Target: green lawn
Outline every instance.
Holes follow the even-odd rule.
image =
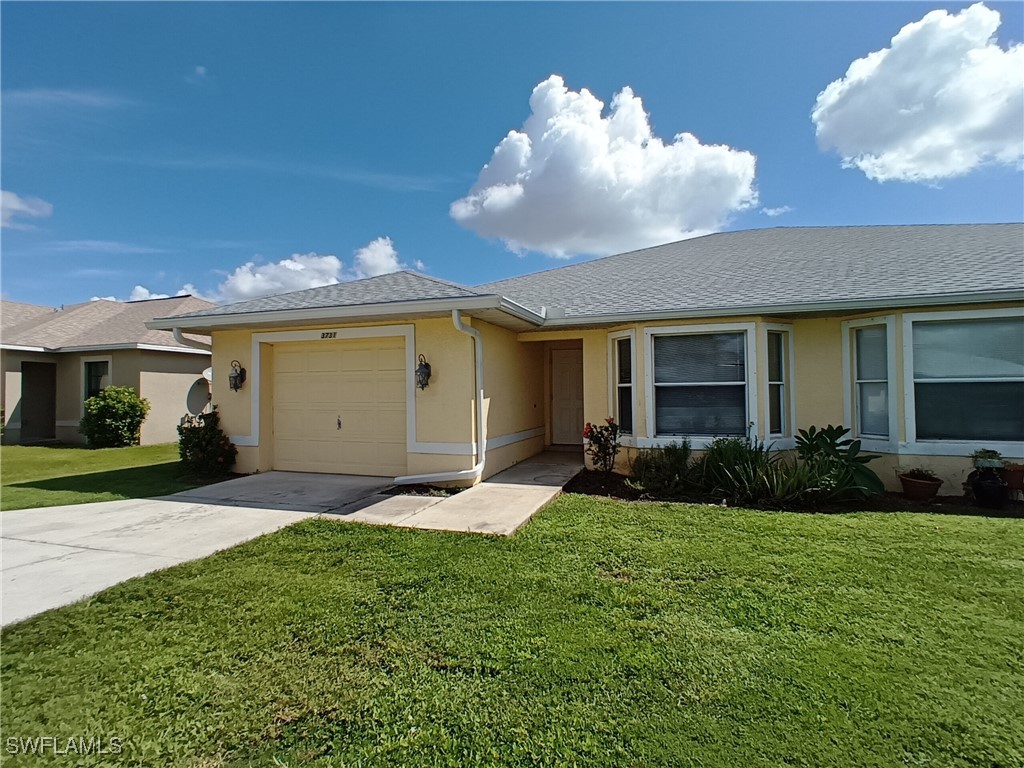
[[[93,449],[65,446],[0,446],[0,509],[4,510],[51,506],[164,495],[195,487],[198,483],[188,478],[182,478],[178,462],[178,448],[176,443],[158,445],[108,449]]]
[[[627,503],[566,494],[511,539],[379,528],[317,518],[209,558],[119,585],[86,602],[41,615],[2,632],[2,727],[5,738],[36,735],[121,737],[127,749],[93,764],[205,766],[460,766],[483,765],[636,766],[1021,766],[1024,758],[1024,521],[923,513],[803,515],[679,505]]]

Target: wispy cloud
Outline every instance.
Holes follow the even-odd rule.
[[[439,175],[417,175],[372,171],[305,162],[236,156],[199,156],[183,157],[115,155],[102,157],[103,160],[147,167],[174,170],[215,170],[248,172],[322,178],[392,191],[414,192],[425,191],[435,191],[446,185],[463,181],[454,177]]]
[[[765,207],[761,208],[761,212],[770,217],[776,217],[793,211],[794,209],[789,206],[783,206],[771,208],[769,207]]]
[[[4,189],[0,194],[0,225],[4,228],[27,230],[34,229],[33,225],[23,222],[22,218],[46,218],[52,214],[53,206],[47,201],[33,197],[23,197]]]
[[[195,65],[185,78],[186,82],[191,83],[200,83],[207,79],[208,71],[206,65]]]
[[[158,248],[120,241],[100,240],[62,240],[45,243],[41,247],[45,250],[62,253],[99,253],[111,255],[139,255],[168,253],[166,249]]]
[[[108,108],[122,106],[132,103],[130,100],[116,94],[100,90],[75,89],[32,88],[34,89],[15,89],[2,91],[2,98],[5,106],[49,106],[97,108]]]

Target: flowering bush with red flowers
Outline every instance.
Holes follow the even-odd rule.
[[[219,426],[219,415],[215,406],[212,411],[194,416],[186,415],[177,429],[179,436],[179,455],[183,467],[196,475],[205,476],[221,475],[227,473],[234,464],[237,456],[237,448],[228,438]]]
[[[588,422],[583,432],[583,438],[587,441],[586,452],[592,459],[595,467],[605,472],[611,472],[614,466],[616,457],[619,451],[619,436],[622,428],[609,416],[605,425],[595,425]]]

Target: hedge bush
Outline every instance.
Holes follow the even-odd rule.
[[[215,406],[211,411],[194,416],[186,415],[177,429],[179,436],[179,457],[184,468],[195,475],[206,476],[216,476],[228,473],[235,463],[237,455],[237,448],[227,437],[219,425],[219,414]]]
[[[146,399],[142,398],[130,387],[111,386],[104,389],[98,394],[86,400],[84,406],[84,415],[79,424],[79,430],[86,438],[91,447],[102,448],[130,446],[139,444],[141,426],[150,410],[150,404]]]

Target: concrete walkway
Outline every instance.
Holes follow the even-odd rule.
[[[448,497],[398,496],[374,495],[335,513],[346,519],[366,523],[421,529],[506,535],[511,535],[558,495],[566,483],[583,468],[581,454],[549,451],[529,459],[504,471],[469,489]]]
[[[165,497],[0,512],[0,568],[2,572],[2,625],[6,625],[53,608],[69,604],[133,577],[202,557],[312,517],[421,529],[510,535],[557,495],[582,466],[580,455],[551,452],[539,455],[452,497],[439,497],[383,494],[391,484],[382,478],[277,472],[247,476]]]

